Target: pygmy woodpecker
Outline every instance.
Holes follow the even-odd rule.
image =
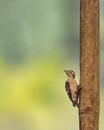
[[[67,79],[65,83],[65,88],[68,95],[68,96],[72,102],[74,107],[76,106],[79,107],[79,103],[78,102],[80,101],[78,101],[81,88],[80,85],[78,85],[75,79],[75,72],[72,70],[64,70],[65,74],[66,72],[67,78]]]

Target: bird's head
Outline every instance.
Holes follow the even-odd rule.
[[[75,78],[75,72],[72,70],[64,70],[64,71],[68,77]]]

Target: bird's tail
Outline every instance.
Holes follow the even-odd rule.
[[[77,102],[78,103],[73,103],[73,107],[76,107],[76,105],[79,109],[79,103]]]

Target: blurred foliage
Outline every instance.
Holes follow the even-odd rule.
[[[80,1],[62,0],[10,0],[0,0],[0,129],[9,130],[65,130],[63,129],[70,130],[68,129],[74,130],[78,129],[78,119],[77,108],[73,108],[66,95],[64,88],[64,82],[66,77],[63,71],[65,69],[73,68],[76,72],[77,81],[79,81],[79,7]],[[103,52],[104,46],[103,42],[104,22],[103,8],[102,6],[103,1],[101,1],[101,66],[101,86],[103,85],[104,70],[103,65],[104,65],[104,61],[102,60],[104,51]],[[100,126],[100,130],[103,130],[103,119],[102,115],[104,115],[103,88],[101,87],[101,105]]]

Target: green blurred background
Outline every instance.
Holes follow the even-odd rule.
[[[71,102],[69,101],[65,91],[64,84],[66,77],[63,71],[65,69],[71,69],[75,70],[76,74],[76,78],[79,83],[79,11],[80,1],[64,0],[0,0],[0,129],[3,130],[78,130],[78,119],[77,108],[73,108]],[[104,9],[104,1],[101,0],[100,9],[101,14],[100,18],[101,30],[101,76],[101,103],[100,126],[100,130],[104,130],[104,122],[103,124],[104,116],[104,91],[103,87],[104,81],[104,62],[103,58],[104,54],[104,14],[103,15]]]

